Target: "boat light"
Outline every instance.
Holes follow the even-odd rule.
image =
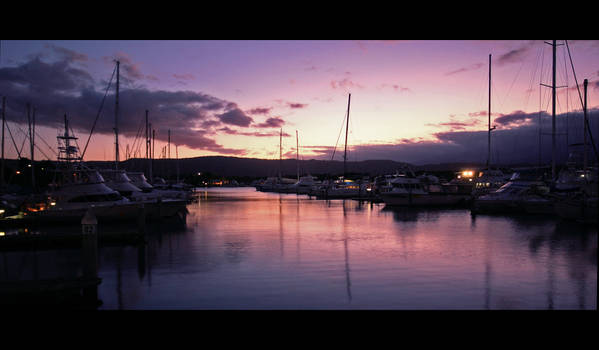
[[[473,176],[474,172],[473,174],[473,171],[465,170],[467,171],[463,171],[462,174],[465,177],[469,177]]]
[[[0,232],[0,236],[5,236],[5,232]]]
[[[20,175],[20,171],[16,171],[17,176],[19,173]]]
[[[5,212],[5,210],[4,209],[0,209],[0,214],[4,214]]]
[[[51,207],[52,206],[55,206],[56,204],[56,202],[50,202]]]

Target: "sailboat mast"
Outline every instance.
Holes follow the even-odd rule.
[[[345,146],[344,155],[344,178],[345,180],[347,169],[347,148],[348,132],[349,120],[350,112],[350,108],[351,94],[350,92],[348,99],[347,119],[346,124]]]
[[[120,61],[116,60],[117,70],[116,88],[115,111],[115,124],[114,128],[115,134],[115,170],[118,170],[119,158],[119,153],[118,130],[118,125],[119,103],[119,79],[120,65]]]
[[[5,137],[5,116],[6,102],[6,98],[7,97],[3,96],[2,101],[2,143],[1,152],[2,160],[1,158],[0,179],[0,185],[4,185],[5,183],[4,173],[5,165],[4,149],[5,141],[4,143]]]
[[[155,149],[155,131],[156,130],[152,129],[152,133],[151,152],[151,158],[150,177],[150,183],[153,183],[153,161],[155,154],[154,155]],[[150,124],[150,129],[151,127],[151,122]]]
[[[555,180],[556,176],[556,45],[556,40],[552,40],[552,53],[553,57],[552,75],[552,180]]]
[[[298,136],[298,132],[296,129],[296,155],[297,173],[297,181],[299,181],[299,143]]]
[[[583,149],[584,158],[583,163],[583,168],[585,172],[585,176],[587,176],[586,173],[588,162],[587,131],[588,133],[587,125],[588,121],[587,108],[587,95],[588,79],[584,79],[583,85],[584,87],[584,119],[583,121],[584,125],[583,136],[584,134]]]
[[[280,153],[279,170],[279,179],[281,179],[282,175],[282,141],[282,127],[280,130]]]
[[[488,105],[488,149],[487,164],[487,168],[488,168],[490,164],[491,150],[491,97],[491,54],[489,54],[489,84],[488,88],[489,92]]]
[[[178,149],[178,145],[175,145],[176,151],[176,182],[178,185],[179,181],[179,166]]]
[[[146,159],[149,159],[149,139],[148,120],[148,110],[145,110],[145,141],[146,155]]]
[[[33,162],[34,160],[34,132],[32,129],[32,122],[33,124],[34,123],[35,113],[35,108],[34,111],[33,118],[33,122],[32,121],[31,114],[31,107],[29,103],[28,102],[26,106],[27,108],[28,124],[29,128],[30,148],[31,162],[32,174],[31,172],[32,184],[32,188],[35,189],[35,175]]]

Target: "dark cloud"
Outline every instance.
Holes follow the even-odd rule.
[[[289,108],[294,109],[299,109],[304,108],[308,106],[308,104],[296,103],[288,102],[287,105]]]
[[[495,62],[499,65],[501,65],[520,62],[525,59],[528,54],[533,46],[535,42],[534,41],[530,41],[519,47],[520,48],[513,49],[505,53],[500,55]]]
[[[81,53],[68,49],[51,44],[46,44],[45,47],[50,49],[59,56],[61,60],[70,62],[74,62],[78,61],[80,62],[84,62],[88,61],[88,55]]]
[[[68,116],[73,129],[87,135],[90,131],[100,107],[108,81],[97,83],[87,71],[74,67],[71,60],[84,59],[74,53],[63,52],[65,59],[55,62],[45,62],[37,57],[13,67],[0,67],[0,94],[7,96],[7,117],[9,121],[22,124],[26,123],[25,112],[25,103],[31,103],[36,109],[36,125],[53,128],[61,126],[64,113]],[[167,130],[170,128],[173,142],[194,149],[202,149],[225,154],[245,154],[244,150],[229,149],[223,147],[210,138],[210,133],[198,129],[229,123],[248,127],[253,120],[238,109],[237,104],[198,92],[190,91],[155,91],[144,88],[133,88],[121,86],[119,100],[119,134],[135,138],[145,115],[145,109],[149,110],[149,120],[157,131],[156,140],[167,141]],[[113,78],[112,89],[107,96],[94,132],[102,134],[113,134],[115,108],[114,83]],[[124,68],[124,74],[139,78],[144,75],[130,61],[122,60],[121,68]],[[109,76],[113,73],[109,69],[105,75]]]
[[[246,113],[254,115],[255,114],[265,114],[263,115],[269,114],[273,107],[258,107],[256,108],[251,109],[247,111],[246,112]]]
[[[518,124],[529,123],[534,119],[539,118],[539,112],[531,113],[526,113],[522,111],[515,111],[506,115],[502,115],[494,119],[493,122],[502,125]],[[550,115],[546,112],[541,112],[541,118],[546,118]]]
[[[411,163],[415,165],[461,162],[476,162],[485,163],[487,155],[487,140],[488,132],[484,130],[476,131],[451,130],[433,134],[433,139],[426,140],[419,138],[398,140],[394,143],[384,144],[364,144],[350,147],[350,159],[364,160],[369,159],[386,159]],[[544,112],[540,113],[541,121],[540,128],[538,123],[539,113],[523,113],[518,111],[505,116],[500,120],[503,124],[491,133],[492,161],[496,164],[517,164],[522,163],[537,164],[540,156],[542,164],[549,164],[551,157],[551,116]],[[562,134],[568,129],[568,137],[557,135],[558,155],[558,162],[565,162],[572,147],[567,146],[582,141],[582,111],[568,112],[568,119],[564,113],[557,116],[557,132]],[[305,147],[301,148],[314,154],[315,159],[330,160],[334,147],[320,146]],[[597,130],[599,126],[599,108],[595,108],[589,111],[591,130]],[[596,144],[598,138],[593,134]],[[539,140],[541,144],[539,153]]]
[[[257,132],[259,131],[251,132],[245,132],[237,130],[232,129],[228,127],[224,127],[217,130],[227,134],[234,135],[250,136],[255,137],[272,137],[276,136],[278,137],[282,135],[283,137],[290,137],[291,135],[285,132],[282,133],[282,134],[278,131],[268,132]]]
[[[254,125],[254,127],[261,128],[279,128],[285,124],[285,122],[282,118],[278,117],[270,117],[272,118],[268,118],[265,122],[258,124]]]
[[[249,127],[253,120],[252,118],[246,115],[243,111],[238,108],[233,109],[228,111],[224,113],[217,116],[222,123],[232,125],[244,127]]]

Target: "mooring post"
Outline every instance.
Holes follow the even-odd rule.
[[[92,281],[98,278],[98,244],[97,229],[98,221],[90,208],[83,217],[81,221],[82,227],[82,241],[81,250],[82,272],[82,279],[87,282]],[[97,286],[95,284],[93,287],[83,288],[83,296],[97,300]]]

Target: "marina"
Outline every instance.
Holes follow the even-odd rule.
[[[597,107],[588,106],[599,81],[585,78],[579,83],[568,40],[543,41],[532,67],[525,103],[509,96],[521,70],[498,100],[494,78],[514,72],[504,68],[513,59],[503,42],[494,67],[491,53],[487,62],[447,72],[445,82],[452,84],[450,76],[476,71],[485,73],[478,90],[486,109],[474,111],[471,89],[447,103],[461,111],[433,121],[418,108],[430,108],[411,88],[381,82],[375,90],[354,82],[351,71],[336,72],[336,79],[325,84],[335,95],[321,94],[303,103],[275,98],[272,105],[246,105],[190,90],[162,90],[135,83],[162,84],[154,75],[143,75],[127,54],[115,54],[95,67],[102,75],[94,79],[75,51],[48,45],[43,49],[64,60],[48,64],[39,57],[22,64],[0,65],[2,129],[0,180],[0,309],[168,310],[173,309],[318,309],[482,310],[597,309],[597,230],[599,223],[599,155],[597,151]],[[48,82],[30,72],[60,70],[64,80]],[[539,110],[527,106],[538,69]],[[55,103],[47,101],[35,84],[51,84]],[[180,82],[195,82],[193,74],[169,74]],[[551,49],[550,66],[543,66],[544,49]],[[318,113],[304,114],[313,103],[321,106]],[[303,72],[326,71],[313,65]],[[338,121],[343,120],[335,143],[334,139]],[[524,42],[521,50],[530,50],[531,42]],[[543,127],[543,121],[551,122],[551,132]],[[468,59],[487,58],[479,52]],[[277,148],[267,142],[278,139]]]

